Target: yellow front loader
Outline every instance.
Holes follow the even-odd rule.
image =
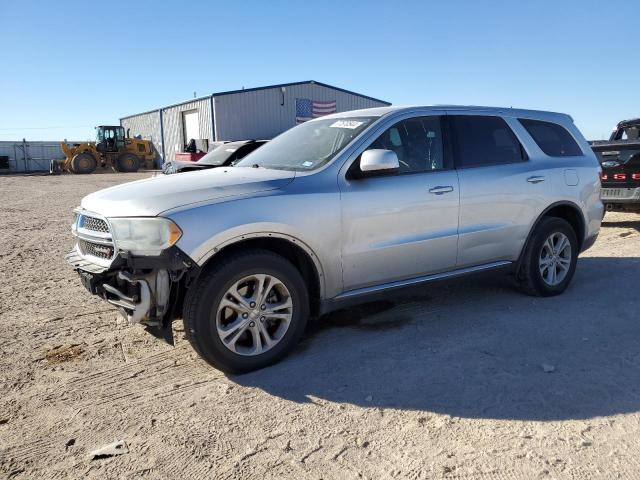
[[[153,168],[156,155],[150,141],[125,137],[124,128],[120,126],[97,126],[96,131],[96,141],[70,145],[65,142],[61,142],[61,148],[66,158],[61,161],[52,160],[51,172],[55,173],[64,170],[77,174],[90,174],[98,168],[111,168],[120,172],[135,172],[140,168]]]

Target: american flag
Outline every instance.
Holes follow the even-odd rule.
[[[318,117],[334,113],[336,112],[336,101],[318,101],[302,98],[296,98],[296,122],[301,123],[312,119]]]

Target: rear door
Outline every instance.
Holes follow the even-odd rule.
[[[457,266],[461,268],[506,260],[512,261],[517,259],[528,235],[530,226],[548,202],[550,190],[547,171],[544,165],[531,159],[523,144],[514,131],[519,127],[516,120],[498,116],[457,113],[447,116],[455,162],[460,184],[460,212]]]
[[[442,117],[435,115],[407,118],[388,127],[371,143],[363,149],[384,149],[394,151],[400,162],[399,172],[363,176],[359,169],[359,155],[340,181],[343,238],[342,253],[344,288],[348,290],[422,276],[455,268],[456,261],[459,195],[457,174],[448,160],[444,147]]]

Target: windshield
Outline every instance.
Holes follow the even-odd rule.
[[[196,162],[196,163],[211,165],[221,166],[234,154],[238,147],[238,144],[234,145],[230,143],[226,144],[223,144],[215,148],[209,152]]]
[[[349,143],[374,121],[378,117],[352,117],[350,118],[336,118],[310,121],[297,126],[285,132],[252,153],[235,165],[239,167],[262,167],[272,169],[303,171],[308,171],[316,169],[327,163]]]

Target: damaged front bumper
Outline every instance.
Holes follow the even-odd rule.
[[[183,274],[195,268],[195,263],[176,247],[172,247],[157,257],[139,257],[133,256],[121,251],[108,268],[90,262],[81,256],[75,248],[66,256],[66,260],[79,275],[81,282],[90,293],[97,295],[116,307],[130,323],[145,325],[155,336],[161,336],[172,344],[172,339],[166,338],[171,335],[170,322],[180,314],[179,308],[182,298]]]

